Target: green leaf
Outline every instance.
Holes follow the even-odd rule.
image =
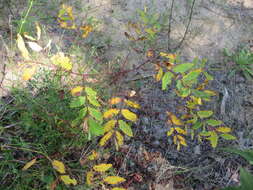
[[[192,129],[196,130],[200,128],[201,126],[202,128],[203,123],[199,121],[195,123],[192,127]]]
[[[189,88],[181,88],[179,92],[178,92],[180,97],[183,97],[184,98],[190,95],[191,91],[191,89]]]
[[[122,132],[131,137],[133,137],[133,133],[131,128],[127,123],[122,120],[119,120],[119,127],[122,131]]]
[[[77,97],[73,99],[72,100],[70,103],[70,108],[76,108],[81,106],[85,104],[86,98],[84,96],[80,96],[78,97]]]
[[[182,85],[182,81],[181,80],[177,80],[177,82],[176,86],[179,91],[181,89],[185,87]]]
[[[90,104],[95,105],[93,106],[100,107],[101,106],[94,96],[87,96],[87,98]]]
[[[224,150],[224,151],[237,154],[241,156],[245,159],[252,165],[253,165],[253,150],[242,150],[231,148],[223,148],[220,150]]]
[[[207,118],[213,115],[213,111],[198,111],[197,114],[201,119],[206,118]]]
[[[102,120],[103,122],[103,117],[102,113],[98,110],[94,108],[90,107],[88,107],[89,113],[92,117],[94,117],[96,120],[101,122]]]
[[[183,73],[191,69],[194,65],[193,63],[186,63],[177,65],[175,67],[174,66],[172,70],[177,73]]]
[[[172,81],[171,81],[174,76],[173,73],[172,73],[168,71],[168,72],[165,73],[162,79],[162,90],[166,90],[168,85],[171,84]]]
[[[104,131],[103,133],[103,127],[94,120],[90,118],[89,117],[88,122],[89,130],[90,134],[94,136],[98,136],[103,135]]]
[[[239,188],[241,187],[227,187],[220,190],[243,190]]]
[[[192,93],[195,97],[204,98],[210,98],[211,96],[211,95],[202,91],[192,89]]]
[[[77,116],[81,119],[85,117],[87,113],[87,107],[84,108],[79,111],[79,116]]]
[[[204,74],[205,76],[208,81],[213,80],[214,80],[213,76],[206,72],[204,72]]]
[[[222,121],[218,120],[210,119],[211,120],[207,120],[206,123],[211,126],[216,127],[214,126],[218,126],[222,124]]]
[[[199,135],[204,136],[210,136],[211,135],[211,131],[202,131],[204,132],[200,132]]]
[[[253,188],[253,176],[248,171],[243,168],[240,168],[240,173],[241,189],[244,190],[249,190]]]
[[[93,89],[89,87],[85,87],[85,93],[86,91],[87,95],[93,97],[91,96],[96,97],[97,96],[97,92],[93,90]]]
[[[77,118],[72,121],[71,122],[71,126],[73,127],[79,125],[81,123],[82,119],[78,117],[79,118]]]
[[[190,72],[182,78],[182,81],[186,84],[191,83],[191,82],[196,80],[202,71],[201,69],[198,69]]]
[[[232,135],[228,134],[223,133],[225,134],[220,134],[221,137],[226,140],[236,140],[236,137]]]

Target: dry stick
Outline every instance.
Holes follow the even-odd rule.
[[[178,46],[175,48],[176,50],[181,47],[187,35],[190,25],[192,18],[194,7],[196,0],[193,0],[192,6],[191,7],[189,20],[187,26],[183,37]]]
[[[167,46],[168,45],[167,49],[168,49],[169,52],[170,50],[170,42],[171,28],[171,24],[173,16],[173,14],[174,4],[175,0],[172,0],[170,11],[169,21],[168,36],[168,42]]]

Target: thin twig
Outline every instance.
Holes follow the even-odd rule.
[[[175,0],[172,0],[170,11],[169,21],[168,36],[168,47],[167,48],[169,52],[170,50],[170,40],[171,30],[171,26],[173,15],[174,4]]]
[[[187,26],[183,37],[179,44],[175,49],[177,49],[181,47],[188,33],[189,29],[192,19],[192,17],[193,13],[196,0],[193,0],[191,7],[190,14]]]

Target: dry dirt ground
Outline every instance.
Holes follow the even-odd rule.
[[[207,105],[216,111],[217,117],[233,128],[238,139],[234,144],[242,148],[252,148],[253,122],[253,85],[251,81],[247,81],[239,72],[232,79],[228,79],[226,72],[230,67],[224,60],[222,52],[224,48],[234,50],[241,46],[253,46],[253,0],[196,0],[189,31],[179,51],[185,60],[191,60],[195,57],[207,58],[216,80],[210,86],[220,94],[213,104]],[[236,183],[235,176],[238,172],[238,167],[242,160],[230,156],[226,156],[204,144],[198,146],[196,142],[191,142],[188,148],[180,152],[176,151],[170,140],[166,136],[167,129],[165,112],[168,110],[175,111],[176,101],[171,93],[162,91],[159,84],[154,83],[151,78],[143,78],[147,74],[140,71],[142,76],[140,92],[140,102],[143,106],[137,128],[137,136],[130,146],[129,155],[133,154],[140,155],[127,167],[143,176],[145,182],[149,176],[156,185],[156,190],[181,189],[188,185],[193,184],[192,188],[197,190],[212,189]],[[112,36],[111,44],[104,53],[108,60],[118,57],[124,58],[129,54],[128,43],[124,35],[126,24],[129,20],[137,20],[136,9],[142,9],[146,6],[168,15],[170,10],[171,0],[159,0],[155,1],[147,0],[81,0],[81,7],[93,7],[91,15],[102,21],[101,31],[107,36]],[[4,7],[0,22],[0,33],[2,37],[0,47],[2,60],[0,66],[1,70],[0,77],[3,89],[10,85],[13,81],[17,80],[15,73],[17,69],[4,64],[8,62],[6,54],[8,51],[4,45],[9,45],[7,35],[10,10],[6,9],[7,4],[0,4],[0,8]],[[170,43],[171,49],[175,48],[183,36],[188,22],[192,0],[175,1],[174,11],[171,26],[171,39]],[[48,26],[48,36],[63,49],[65,45],[60,37],[59,32],[54,30],[55,26]],[[128,57],[129,67],[140,64],[141,57],[136,53],[131,53]],[[221,115],[221,102],[226,90],[229,94],[226,103],[225,115]],[[151,188],[152,184],[142,182],[133,189],[141,189],[145,190]],[[158,47],[162,49],[167,49],[167,39],[162,35]],[[177,171],[185,172],[182,178],[172,180],[172,172]],[[141,168],[140,162],[154,158],[146,168]],[[18,12],[18,8],[25,5],[19,4],[11,12]],[[78,17],[85,16],[85,12],[79,10]],[[148,151],[150,155],[145,158],[142,157]],[[72,0],[64,3],[75,4]],[[6,92],[0,90],[2,95]]]

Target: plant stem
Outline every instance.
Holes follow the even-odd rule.
[[[194,7],[196,0],[193,0],[190,12],[190,15],[188,23],[183,37],[179,44],[175,49],[177,49],[181,47],[188,33],[188,32],[192,18]]]
[[[28,16],[30,12],[33,5],[34,0],[30,0],[30,3],[27,11],[24,17],[25,18],[22,18],[21,26],[20,26],[18,34],[20,34],[22,30],[24,23],[25,23]]]
[[[171,28],[171,24],[173,16],[173,14],[174,4],[175,0],[172,0],[170,11],[169,21],[168,36],[168,47],[167,48],[169,52],[170,50],[170,40]]]

